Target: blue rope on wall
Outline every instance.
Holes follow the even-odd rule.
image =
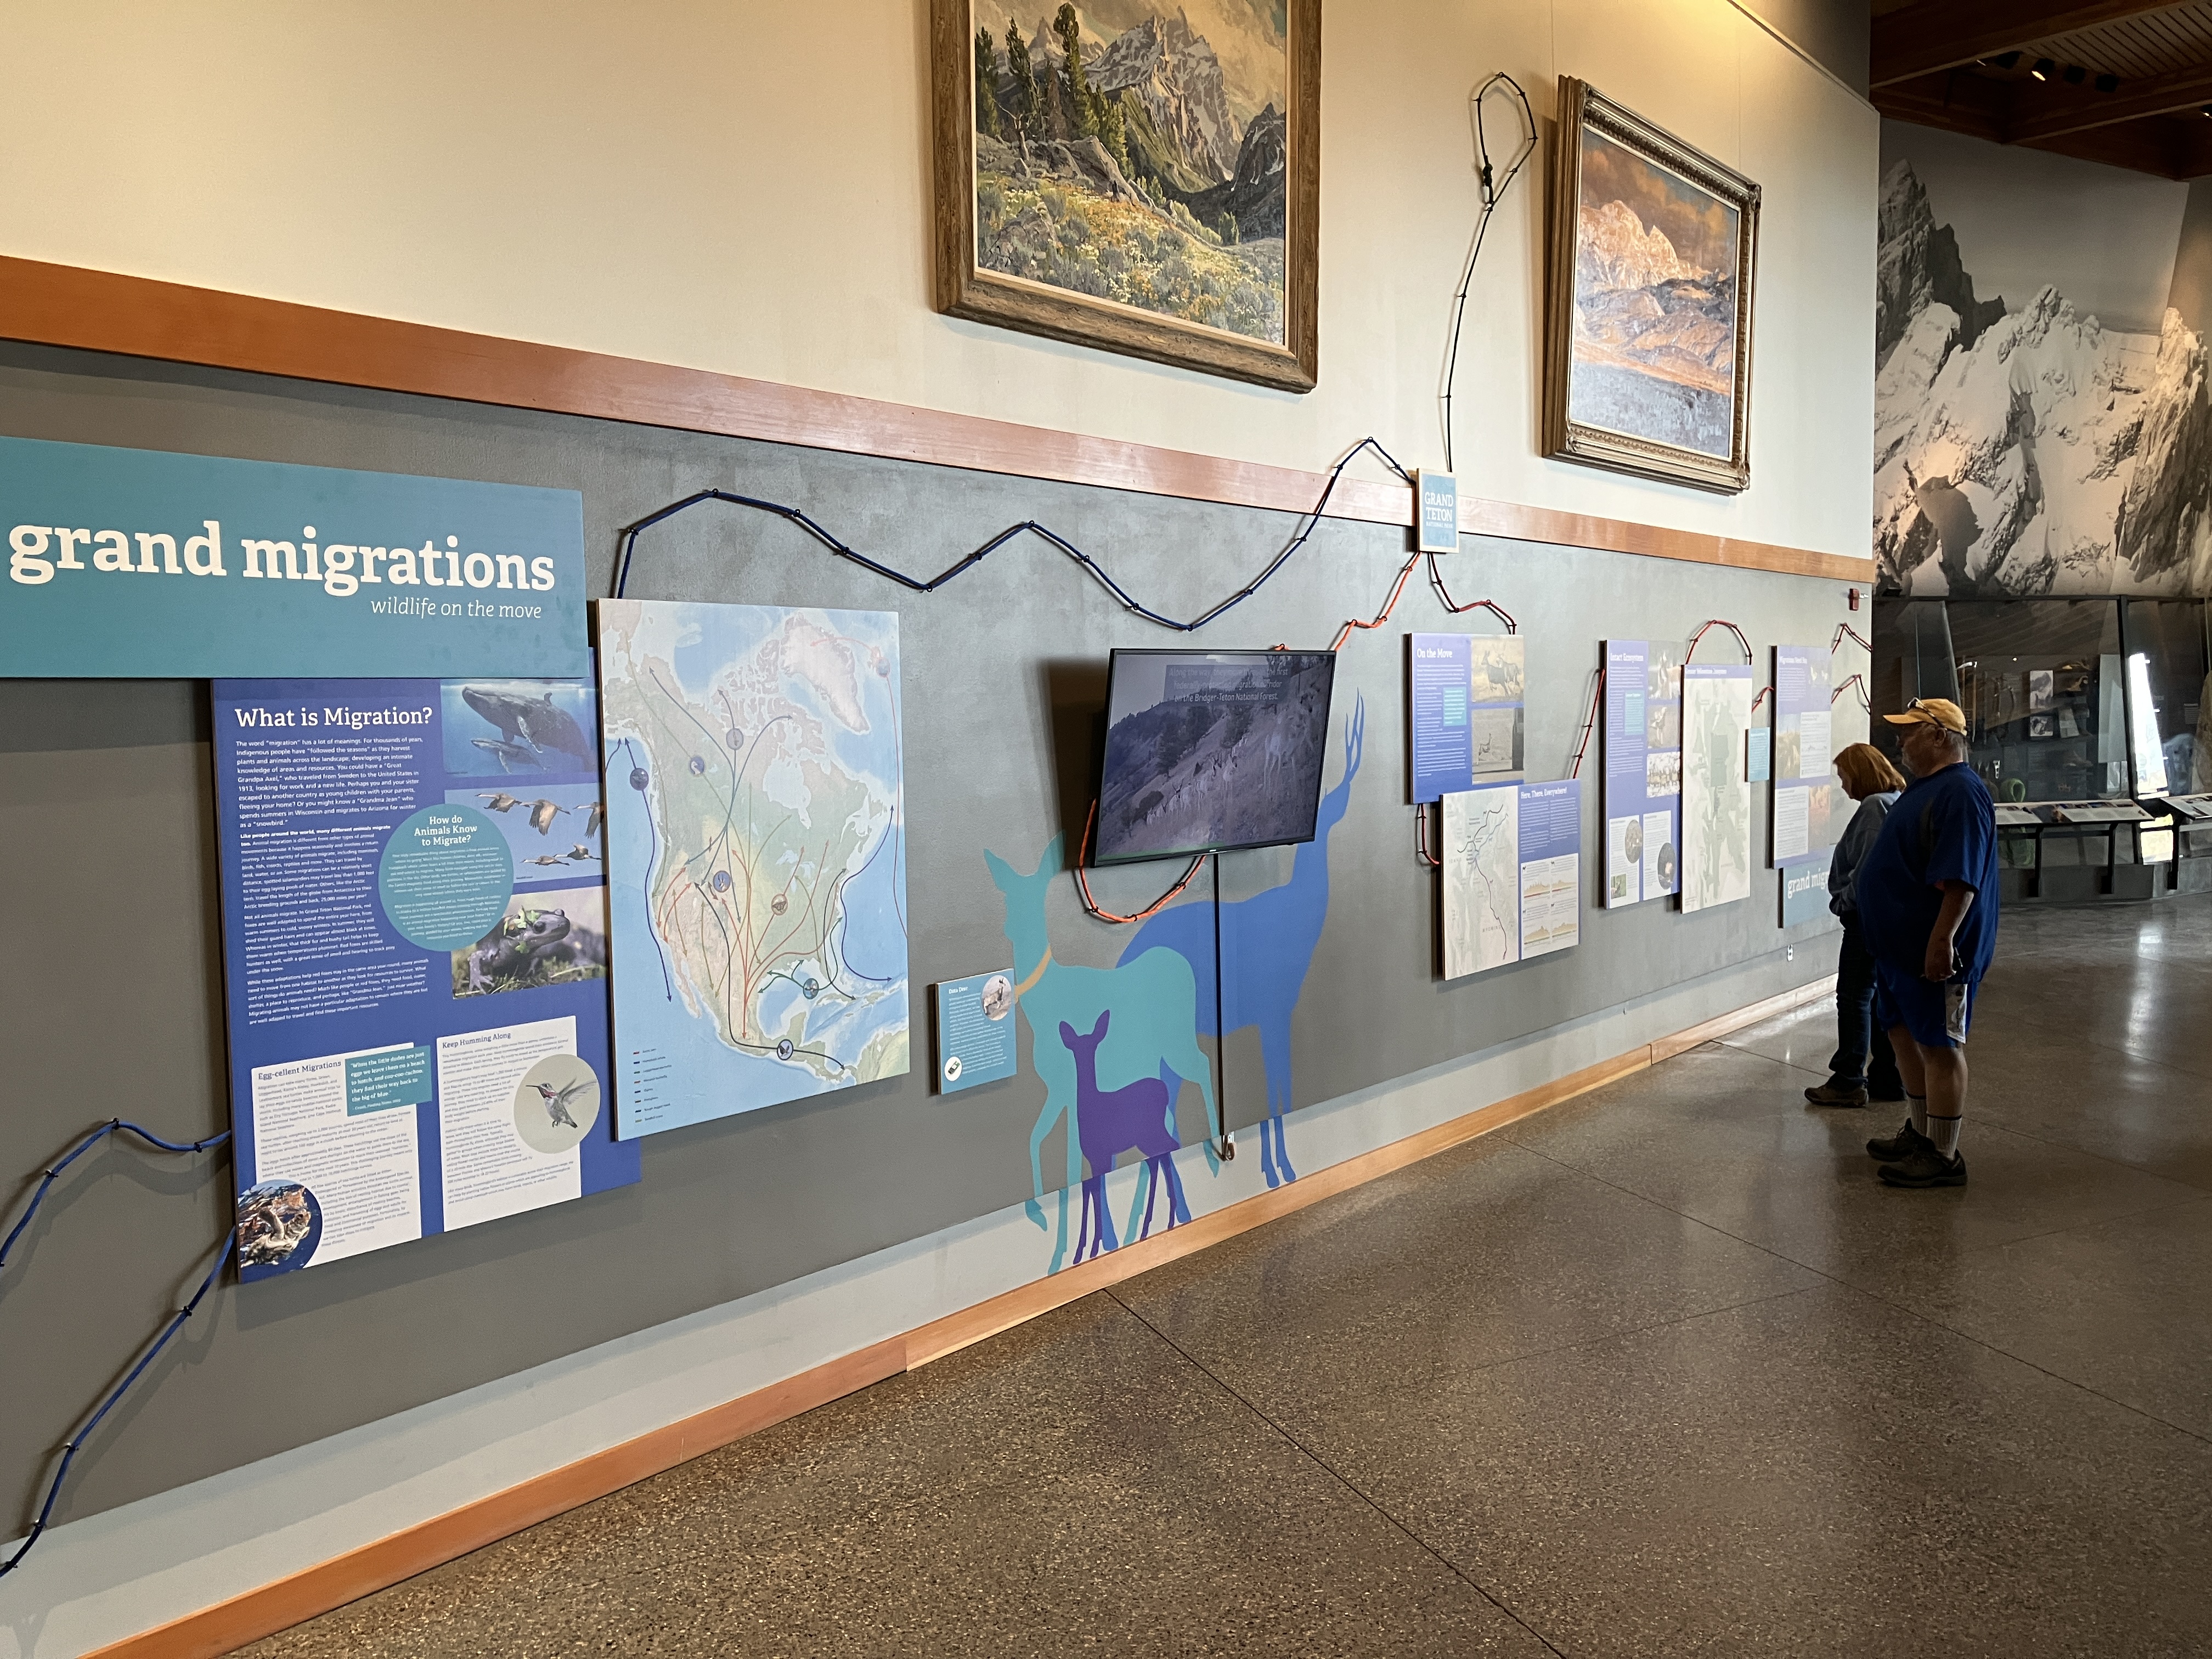
[[[15,1570],[46,1528],[76,1454],[199,1306],[229,1260],[236,1243],[235,1227],[224,1237],[214,1263],[192,1295],[172,1316],[122,1380],[106,1395],[64,1443],[33,1524],[17,1548],[0,1566],[0,1577]],[[113,1118],[83,1137],[68,1153],[47,1169],[24,1212],[0,1243],[0,1270],[63,1172],[112,1133],[128,1133],[161,1152],[196,1154],[229,1141],[229,1130],[191,1143],[173,1143],[134,1123]]]

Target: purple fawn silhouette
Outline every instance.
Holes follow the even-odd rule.
[[[1112,1092],[1100,1091],[1097,1082],[1097,1050],[1108,1032],[1112,1012],[1106,1009],[1087,1036],[1063,1020],[1059,1026],[1060,1039],[1073,1058],[1077,1085],[1077,1133],[1090,1171],[1082,1182],[1082,1214],[1074,1261],[1118,1248],[1104,1193],[1105,1180],[1121,1152],[1133,1149],[1145,1158],[1146,1199],[1139,1237],[1149,1237],[1158,1182],[1164,1173],[1170,1201],[1167,1229],[1191,1218],[1172,1155],[1179,1148],[1171,1118],[1172,1094],[1164,1076],[1144,1078]]]

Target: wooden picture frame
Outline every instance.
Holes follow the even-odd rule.
[[[1717,492],[1741,492],[1749,484],[1748,411],[1760,186],[1577,80],[1563,76],[1552,175],[1544,416],[1545,456]]]
[[[1172,0],[1162,0],[1108,72],[1127,76],[1144,47],[1161,68],[1144,83],[1101,89],[1068,76],[1057,3],[1043,10],[1054,36],[1037,73],[1035,41],[1024,42],[1029,76],[1018,82],[1000,25],[1008,9],[995,0],[932,0],[935,302],[941,313],[1301,393],[1317,384],[1320,0],[1287,0],[1279,107],[1253,107],[1271,87],[1266,53],[1231,53],[1229,98],[1196,80],[1218,56],[1208,50],[1176,59],[1176,48],[1197,38]],[[977,127],[986,49],[1000,97],[997,137]],[[1077,10],[1079,64],[1100,60],[1135,28],[1101,48]],[[1280,217],[1281,236],[1245,234],[1233,209],[1271,231]],[[990,238],[990,259],[980,257],[979,222]],[[1164,126],[1152,116],[1158,109],[1184,118]],[[1157,309],[1124,296],[1158,295]]]

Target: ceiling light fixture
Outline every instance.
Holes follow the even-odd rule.
[[[2006,70],[2011,70],[2017,64],[2021,55],[2018,50],[2011,50],[1998,55],[1990,61],[1997,67]]]
[[[2062,77],[2068,84],[2079,86],[2087,79],[2087,71],[2083,67],[2077,64],[2069,64],[2065,69]]]
[[[2110,73],[2103,73],[2097,76],[2094,84],[2097,91],[2102,94],[2110,94],[2117,91],[2119,84],[2118,76]]]
[[[2047,58],[2042,58],[2036,60],[2031,70],[2032,76],[2039,82],[2047,82],[2057,69],[2056,62]]]

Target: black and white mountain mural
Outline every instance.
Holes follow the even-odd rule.
[[[2170,308],[2155,332],[2107,328],[2050,283],[2029,293],[1981,295],[1951,226],[1940,223],[1911,161],[1897,160],[1883,177],[1879,219],[1875,542],[1883,586],[1917,595],[2013,597],[2063,593],[2212,594],[2212,406],[2207,404],[2205,342]],[[2070,234],[2056,219],[2038,228],[2052,238]]]

